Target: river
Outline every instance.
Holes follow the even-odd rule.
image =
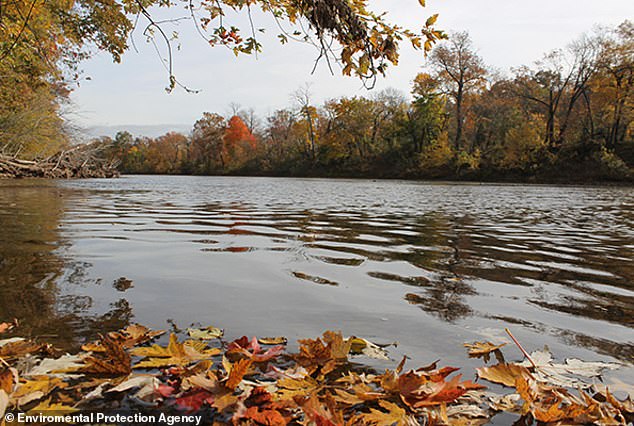
[[[399,343],[388,350],[395,363],[405,354],[412,358],[411,367],[442,359],[442,363],[468,368],[481,365],[481,361],[467,359],[462,343],[477,340],[508,341],[504,331],[507,326],[527,349],[534,350],[548,346],[558,360],[568,357],[621,362],[627,364],[612,381],[634,382],[634,196],[633,188],[462,184],[395,181],[215,177],[128,176],[112,180],[47,181],[43,180],[0,180],[0,320],[20,319],[22,334],[43,336],[61,346],[73,347],[105,331],[137,322],[156,328],[185,327],[193,323],[224,327],[229,335],[284,335],[292,341],[334,329],[382,343]],[[512,344],[505,349],[509,359],[522,357]]]

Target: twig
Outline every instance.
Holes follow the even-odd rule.
[[[530,362],[533,367],[533,368],[537,368],[537,366],[532,359],[525,349],[522,346],[517,339],[516,339],[508,328],[505,328],[506,333],[507,333],[520,350],[528,361]]]

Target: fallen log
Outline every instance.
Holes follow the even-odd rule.
[[[92,145],[81,145],[67,150],[61,151],[47,158],[33,161],[29,161],[0,154],[0,178],[29,178],[27,177],[68,179],[75,178],[111,178],[119,176],[117,161],[105,158],[101,153],[101,147]]]

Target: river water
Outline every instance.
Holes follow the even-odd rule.
[[[21,334],[44,335],[61,346],[73,347],[102,332],[136,322],[157,328],[184,327],[194,323],[224,327],[229,335],[284,335],[292,341],[334,329],[382,343],[399,343],[389,351],[395,361],[405,354],[412,358],[412,367],[440,359],[442,363],[470,368],[482,362],[467,359],[462,343],[479,340],[504,341],[506,326],[530,351],[547,346],[559,360],[567,357],[624,362],[625,367],[610,381],[634,383],[634,188],[491,185],[394,181],[206,177],[128,176],[114,180],[46,181],[42,180],[0,181],[0,320],[21,319]],[[507,346],[507,358],[521,358],[515,346]]]

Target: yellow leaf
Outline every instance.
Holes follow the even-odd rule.
[[[284,337],[264,337],[258,339],[258,342],[263,345],[286,345],[288,340]]]
[[[133,366],[133,368],[155,368],[175,365],[184,366],[196,361],[209,358],[222,352],[217,348],[207,349],[202,349],[200,345],[192,343],[190,344],[179,343],[176,334],[171,334],[168,347],[162,347],[158,345],[154,345],[147,347],[136,348],[131,351],[133,355],[147,358]]]
[[[34,415],[41,414],[48,415],[52,414],[57,415],[65,415],[74,413],[80,410],[79,409],[58,403],[51,404],[51,399],[42,402],[28,411],[27,415]]]
[[[315,392],[322,387],[316,380],[309,376],[306,376],[302,378],[294,378],[288,377],[278,380],[277,384],[278,390],[276,393],[277,397],[282,400],[289,400],[298,395],[302,396],[309,395]]]
[[[502,384],[509,387],[515,387],[517,378],[522,377],[530,377],[531,373],[524,367],[514,364],[501,363],[490,367],[477,368],[478,377],[491,382]]]
[[[379,401],[379,405],[388,412],[381,411],[374,409],[370,409],[370,413],[364,413],[356,417],[364,424],[368,425],[383,426],[394,426],[392,425],[403,426],[409,424],[410,419],[404,409],[393,403],[386,401]]]
[[[224,333],[221,329],[214,327],[209,326],[205,328],[201,329],[188,328],[187,331],[190,337],[194,339],[203,340],[210,340],[222,337]]]
[[[428,18],[425,24],[426,27],[429,27],[435,24],[437,20],[439,15],[438,14],[434,14]]]
[[[32,380],[28,380],[21,384],[11,396],[11,399],[18,405],[24,405],[30,402],[38,400],[47,396],[56,388],[62,389],[68,386],[62,379],[57,377],[45,376],[36,376]]]

